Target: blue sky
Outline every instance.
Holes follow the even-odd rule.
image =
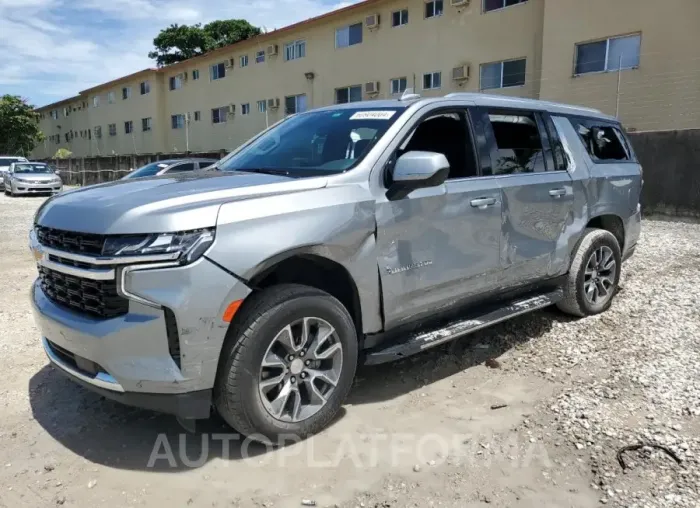
[[[200,0],[196,1],[174,0],[0,0],[0,95],[8,93],[25,97],[34,105],[41,106],[76,94],[97,84],[155,65],[146,55],[152,48],[152,41],[159,31],[173,23],[186,24],[205,23],[215,19],[242,18],[271,30],[344,6],[357,0],[261,0],[253,2],[242,0]]]

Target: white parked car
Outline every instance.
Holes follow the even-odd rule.
[[[57,193],[61,191],[63,187],[63,183],[60,177],[56,173],[54,168],[45,163],[35,162],[14,162],[10,166],[8,171],[3,174],[4,186],[5,193],[12,196],[24,194],[51,193]]]
[[[4,175],[9,169],[12,163],[17,162],[27,162],[27,158],[16,156],[10,156],[0,155],[0,185],[4,185]]]

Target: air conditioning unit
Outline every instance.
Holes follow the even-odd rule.
[[[180,79],[184,82],[187,81],[188,77],[188,72],[186,71],[184,72],[179,74]]]
[[[469,6],[470,2],[470,0],[450,0],[450,2],[451,6],[456,7],[465,7]]]
[[[369,95],[373,95],[379,93],[379,89],[380,83],[379,81],[371,81],[373,82],[368,82],[364,84],[365,93]]]
[[[268,56],[274,56],[278,54],[278,45],[274,44],[270,44],[272,45],[268,45],[267,48],[266,52]]]
[[[470,64],[463,64],[463,65],[452,68],[452,79],[455,81],[465,81],[469,79],[470,75]]]
[[[369,29],[371,29],[378,28],[380,24],[380,15],[378,14],[374,14],[367,16],[365,20],[365,26]]]
[[[280,104],[280,99],[278,98],[271,98],[267,100],[267,108],[274,109],[275,109],[279,108]]]
[[[226,60],[224,64],[227,69],[233,68],[234,64],[234,58],[230,58]]]
[[[191,119],[191,115],[190,112],[187,112],[185,115],[186,121],[189,123]]]
[[[228,107],[228,114],[235,114],[236,108],[235,104],[230,104]]]

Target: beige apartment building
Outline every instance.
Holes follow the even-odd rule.
[[[700,0],[366,0],[362,2],[162,69],[148,69],[84,90],[77,96],[40,108],[41,127],[48,139],[31,154],[37,158],[51,157],[58,148],[67,148],[76,156],[228,151],[285,115],[335,103],[399,96],[408,87],[427,97],[462,91],[506,94],[592,106],[619,117],[632,130],[662,130],[700,127],[700,38]]]

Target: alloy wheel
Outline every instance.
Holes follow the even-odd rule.
[[[334,327],[324,320],[316,317],[305,317],[283,327],[273,339],[264,356],[260,371],[259,382],[259,393],[264,406],[270,415],[279,420],[287,422],[298,422],[308,419],[324,407],[339,381],[343,362],[343,354],[341,342]]]
[[[610,247],[604,245],[597,248],[591,255],[586,265],[584,276],[584,290],[586,298],[589,302],[595,305],[599,305],[605,303],[613,294],[616,277],[617,268],[614,254]]]

